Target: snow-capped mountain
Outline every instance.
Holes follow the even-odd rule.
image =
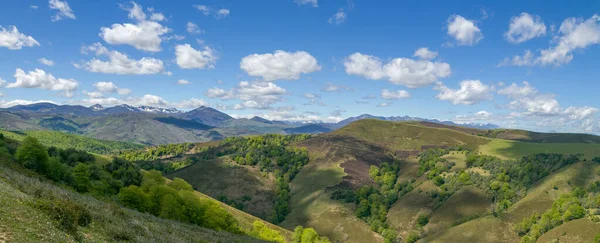
[[[175,108],[164,108],[149,106],[139,106],[138,109],[144,112],[157,113],[174,114],[176,114],[183,113]]]

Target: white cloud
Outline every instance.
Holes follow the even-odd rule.
[[[555,98],[555,95],[551,94],[541,94],[527,97],[523,97],[512,101],[509,103],[508,107],[515,110],[524,110],[524,115],[543,116],[552,116],[561,114],[561,109],[559,103]]]
[[[125,9],[129,12],[128,17],[136,21],[137,24],[128,23],[120,24],[114,24],[110,27],[102,27],[101,30],[100,37],[109,44],[116,45],[123,45],[123,44],[132,46],[139,50],[154,52],[160,51],[161,49],[162,36],[169,32],[169,28],[163,26],[159,23],[154,21],[150,21],[146,19],[147,17],[140,6],[134,2],[132,2],[133,7]]]
[[[488,85],[483,84],[480,80],[465,80],[460,82],[460,88],[456,90],[451,89],[442,84],[435,87],[436,91],[437,90],[441,92],[436,96],[437,99],[442,100],[450,101],[454,105],[460,104],[467,105],[472,105],[492,98],[491,89]]]
[[[39,57],[38,62],[44,65],[50,66],[54,66],[54,61],[44,58],[40,58]]]
[[[202,99],[190,98],[192,99],[182,101],[176,104],[175,106],[178,108],[188,109],[192,109],[197,108],[203,106],[210,106],[210,104]]]
[[[49,0],[49,9],[58,11],[55,16],[52,17],[52,21],[57,21],[63,19],[63,18],[76,19],[76,17],[74,14],[67,1],[53,0]]]
[[[569,63],[573,58],[572,52],[578,49],[582,49],[591,45],[600,44],[600,15],[595,15],[585,21],[580,18],[569,18],[563,21],[559,29],[559,35],[555,39],[558,44],[555,46],[541,51],[541,55],[538,62],[542,65],[553,65],[558,66],[562,64]]]
[[[120,74],[134,74],[138,75],[147,74],[156,74],[164,71],[163,63],[161,60],[153,58],[145,57],[139,60],[131,59],[126,55],[117,51],[110,51],[99,43],[95,43],[95,44],[82,48],[82,52],[86,53],[89,51],[95,53],[96,57],[89,61],[79,64],[74,64],[75,67],[82,68],[92,72]],[[106,62],[98,59],[99,56],[105,56],[109,58]]]
[[[0,25],[0,47],[5,47],[11,50],[19,50],[23,47],[27,47],[38,46],[41,45],[32,37],[19,32],[16,26],[10,26],[6,29]]]
[[[155,21],[165,21],[166,19],[166,17],[161,13],[152,13],[150,19],[150,20]]]
[[[195,34],[199,34],[203,33],[203,31],[199,29],[199,27],[195,24],[196,23],[188,22],[186,26],[186,29],[188,33]]]
[[[214,18],[217,19],[225,18],[225,17],[229,16],[230,12],[230,10],[225,8],[217,9],[204,5],[194,5],[192,6],[203,14],[203,15],[207,16],[211,14],[212,13],[214,13]]]
[[[27,73],[26,74],[24,70],[17,68],[14,76],[16,81],[14,83],[10,83],[5,87],[10,88],[39,88],[47,90],[60,91],[64,91],[64,96],[68,97],[72,97],[74,92],[77,88],[79,84],[76,80],[72,79],[55,78],[52,74],[48,73],[40,69],[36,69]]]
[[[524,55],[515,55],[514,57],[510,58],[506,58],[498,65],[501,66],[532,66],[536,64],[536,62],[534,56],[530,50],[526,50]]]
[[[185,69],[212,69],[219,57],[217,55],[210,47],[204,46],[203,50],[197,50],[192,48],[190,44],[185,44],[181,45],[178,45],[175,47],[176,51],[176,62],[180,68]]]
[[[200,11],[205,15],[209,15],[210,13],[210,8],[208,6],[202,5],[193,5],[193,7]]]
[[[30,8],[33,9],[37,9],[40,7],[37,5],[30,5]]]
[[[19,105],[26,105],[38,103],[51,103],[55,104],[57,103],[49,100],[48,100],[28,101],[30,100],[16,100],[8,101],[0,100],[0,108],[7,108]]]
[[[544,23],[539,16],[533,16],[527,13],[523,13],[519,16],[515,16],[511,18],[508,31],[504,35],[508,41],[514,44],[518,44],[537,37],[544,36],[546,33],[546,27]]]
[[[536,89],[530,85],[527,81],[524,81],[520,87],[517,83],[512,83],[511,85],[499,90],[498,91],[497,93],[508,97],[513,99],[517,99],[521,98],[528,97],[535,95],[538,93],[537,89]]]
[[[346,13],[345,13],[344,9],[339,9],[333,16],[328,19],[328,23],[333,24],[339,24],[344,23],[347,17]]]
[[[506,57],[500,65],[532,66],[534,65],[547,66],[551,65],[558,66],[568,63],[573,59],[573,52],[579,49],[584,49],[592,45],[600,44],[600,15],[595,15],[586,20],[579,18],[569,18],[563,21],[553,41],[556,45],[540,51],[540,55],[534,58],[530,51],[526,51],[525,56],[516,56],[511,59]]]
[[[483,37],[481,31],[474,22],[474,21],[466,19],[459,15],[451,15],[448,20],[447,30],[447,34],[455,39],[458,45],[467,45],[472,46],[478,43]]]
[[[191,82],[188,81],[183,79],[179,79],[177,82],[177,84],[182,85],[187,85],[191,83]]]
[[[272,108],[272,105],[283,100],[281,96],[287,94],[286,90],[274,84],[275,83],[265,82],[252,83],[245,81],[241,81],[238,86],[228,91],[218,88],[211,88],[204,94],[210,98],[219,98],[223,100],[232,99],[238,99],[242,101],[242,103],[236,104],[233,108],[237,110],[249,108],[258,109],[267,109]]]
[[[355,90],[345,85],[336,85],[330,82],[328,82],[325,87],[321,89],[321,91],[328,92],[338,92],[347,91],[352,92]]]
[[[423,47],[418,49],[417,49],[413,55],[414,56],[424,60],[431,60],[437,57],[439,53],[431,51],[427,48]]]
[[[95,91],[91,92],[83,91],[82,93],[87,96],[91,99],[101,98],[105,95],[101,92]]]
[[[135,106],[144,106],[165,107],[169,107],[170,103],[165,100],[161,97],[155,95],[147,94],[141,97],[127,97],[125,101],[129,104]]]
[[[320,98],[320,95],[312,93],[305,93],[303,96],[308,99],[316,99]]]
[[[218,19],[226,17],[230,14],[230,10],[228,9],[218,9],[220,10],[216,11],[216,18]]]
[[[363,76],[373,80],[386,79],[394,84],[406,86],[410,88],[423,87],[435,83],[438,79],[448,77],[451,73],[451,69],[449,64],[444,62],[434,62],[423,60],[415,60],[407,58],[397,58],[393,59],[384,65],[380,59],[374,56],[367,55],[360,53],[355,53],[347,57],[344,63],[346,74]]]
[[[387,89],[383,89],[381,93],[381,97],[384,99],[389,100],[393,100],[410,98],[410,93],[404,90],[391,91]]]
[[[495,116],[490,112],[483,110],[482,110],[470,115],[458,115],[453,118],[452,121],[461,124],[467,123],[484,122],[488,122],[492,121],[496,118],[502,119],[499,117]],[[507,118],[502,118],[505,119]]]
[[[130,89],[123,88],[119,88],[118,86],[111,82],[98,82],[94,84],[95,89],[103,93],[117,93],[121,95],[126,95],[132,92],[131,91]]]
[[[284,80],[295,80],[299,79],[301,74],[306,74],[318,71],[321,69],[316,60],[313,56],[306,52],[302,51],[292,52],[294,53],[278,50],[273,53],[259,54],[255,54],[249,55],[243,58],[240,64],[240,68],[247,72],[251,76],[255,76],[262,77],[265,81]]]
[[[379,104],[378,103],[377,107],[387,107],[392,105],[393,104],[386,102],[384,102]]]
[[[5,86],[6,82],[6,81],[1,78],[0,79],[0,88],[3,88]]]
[[[312,5],[314,7],[318,7],[318,1],[316,0],[295,0],[293,1],[299,5]]]
[[[572,106],[565,109],[564,112],[570,119],[577,120],[582,120],[587,118],[600,111],[596,108],[586,106],[582,107],[574,107]]]

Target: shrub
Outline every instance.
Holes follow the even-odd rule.
[[[409,243],[413,243],[420,239],[420,237],[418,233],[414,231],[412,231],[412,233],[411,231],[407,237],[406,242]]]
[[[419,225],[424,226],[428,224],[429,220],[429,216],[424,214],[420,214],[419,216],[418,214],[417,222]]]
[[[40,199],[38,203],[38,207],[44,211],[52,218],[57,222],[59,228],[72,235],[76,236],[78,226],[84,227],[90,224],[92,220],[92,217],[89,211],[84,207],[69,200],[65,199],[53,199],[49,200],[45,199]]]

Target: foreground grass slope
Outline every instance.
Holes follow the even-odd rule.
[[[499,139],[492,139],[489,143],[481,145],[479,149],[482,153],[506,159],[515,159],[529,154],[542,153],[559,153],[567,155],[570,154],[583,154],[585,159],[590,159],[594,157],[600,156],[600,143],[569,143],[565,142],[551,143],[545,143],[523,142]]]
[[[145,242],[262,242],[247,236],[235,235],[227,232],[210,230],[197,226],[159,218],[121,207],[113,203],[109,203],[56,186],[46,179],[40,178],[15,164],[9,157],[1,156],[0,163],[0,235],[6,242],[109,242],[120,241]],[[50,217],[48,213],[40,207],[40,202],[52,199],[59,199],[84,208],[90,213],[91,223],[84,227],[79,227],[79,233],[77,238],[63,231],[57,218]]]

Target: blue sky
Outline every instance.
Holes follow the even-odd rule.
[[[446,1],[410,1],[286,0],[240,1],[209,0],[168,2],[162,1],[23,1],[3,2],[0,11],[0,107],[44,100],[62,104],[101,105],[110,106],[122,103],[168,107],[189,110],[201,105],[208,105],[240,117],[259,115],[269,119],[334,121],[365,113],[388,116],[408,115],[462,122],[490,122],[503,126],[536,130],[599,133],[598,100],[600,41],[600,1],[572,3],[555,1],[461,1],[457,4]]]

